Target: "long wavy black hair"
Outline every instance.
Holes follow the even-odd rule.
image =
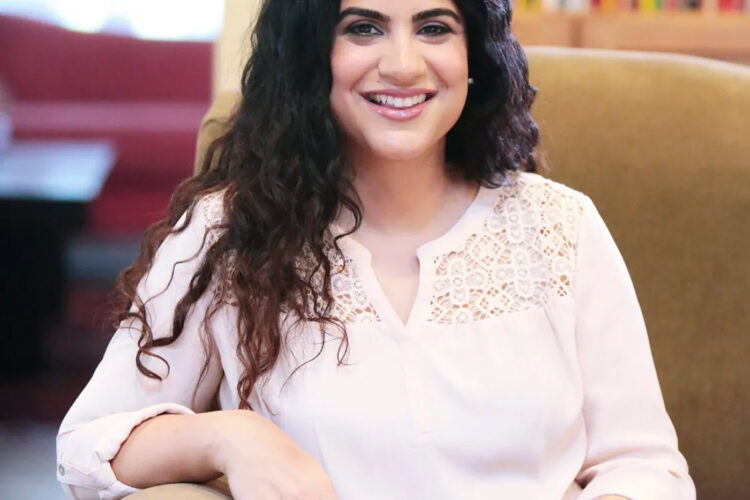
[[[223,135],[210,144],[198,174],[180,183],[171,200],[167,217],[147,230],[140,255],[132,266],[122,272],[117,281],[118,298],[117,322],[133,318],[140,327],[139,349],[135,362],[145,377],[162,378],[144,365],[144,356],[159,357],[152,348],[172,344],[182,333],[187,313],[206,292],[214,295],[200,331],[208,357],[212,341],[210,318],[222,307],[237,307],[239,341],[236,352],[245,369],[237,386],[242,408],[251,408],[248,400],[255,382],[274,365],[282,349],[281,314],[301,320],[334,325],[343,331],[343,346],[348,347],[345,326],[332,312],[331,276],[343,255],[328,229],[341,209],[351,210],[357,230],[361,221],[361,207],[348,174],[342,156],[343,137],[331,111],[329,99],[332,84],[331,55],[341,2],[332,0],[264,0],[251,38],[252,54],[242,74],[241,99]],[[535,150],[540,137],[529,111],[537,90],[529,84],[526,56],[510,31],[511,0],[453,0],[465,20],[469,72],[475,83],[470,87],[463,112],[446,137],[445,159],[464,179],[495,187],[510,170],[536,171]],[[169,334],[155,338],[147,319],[144,302],[135,289],[152,264],[157,249],[167,236],[182,231],[190,222],[196,202],[207,194],[223,190],[225,218],[220,236],[210,246],[177,307]],[[188,214],[183,224],[177,225],[183,213]],[[208,358],[201,374],[206,374]]]

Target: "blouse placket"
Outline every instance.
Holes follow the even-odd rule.
[[[368,249],[349,235],[340,240],[341,248],[354,266],[362,288],[380,319],[380,330],[397,342],[402,358],[403,377],[409,401],[409,411],[414,427],[410,444],[416,448],[429,444],[433,429],[432,417],[427,399],[423,362],[424,351],[421,344],[423,337],[429,335],[434,326],[430,319],[436,272],[436,258],[445,253],[460,250],[467,239],[481,229],[493,206],[493,191],[482,186],[467,209],[451,228],[439,237],[418,247],[416,253],[420,264],[419,283],[410,314],[405,324],[401,319],[388,299],[379,282],[372,266],[372,256]]]

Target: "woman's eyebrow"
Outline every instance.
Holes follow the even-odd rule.
[[[349,15],[356,15],[366,17],[382,22],[386,23],[390,21],[390,16],[385,15],[377,11],[369,9],[356,7],[352,7],[344,10],[340,13],[339,22]],[[445,15],[453,18],[456,22],[461,23],[460,17],[457,13],[450,9],[444,8],[436,8],[419,12],[412,16],[412,22],[416,22],[431,18]]]

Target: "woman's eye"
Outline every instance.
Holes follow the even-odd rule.
[[[375,26],[373,24],[364,22],[365,23],[356,23],[351,25],[346,29],[346,33],[364,37],[369,37],[380,34],[382,32]],[[440,36],[452,32],[452,29],[446,26],[437,24],[423,26],[418,33],[422,33],[432,37]]]
[[[351,25],[347,28],[346,33],[350,33],[355,35],[368,37],[379,33],[379,30],[373,25],[369,23],[360,23]]]
[[[420,32],[425,31],[428,35],[433,36],[439,36],[448,33],[452,32],[452,30],[445,26],[432,24],[434,25],[430,25],[424,26]]]

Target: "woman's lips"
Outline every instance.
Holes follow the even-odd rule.
[[[362,97],[373,110],[386,118],[397,121],[405,121],[413,119],[420,115],[426,106],[431,102],[432,98],[430,98],[421,103],[408,108],[396,108],[384,106],[373,102],[366,98]]]

